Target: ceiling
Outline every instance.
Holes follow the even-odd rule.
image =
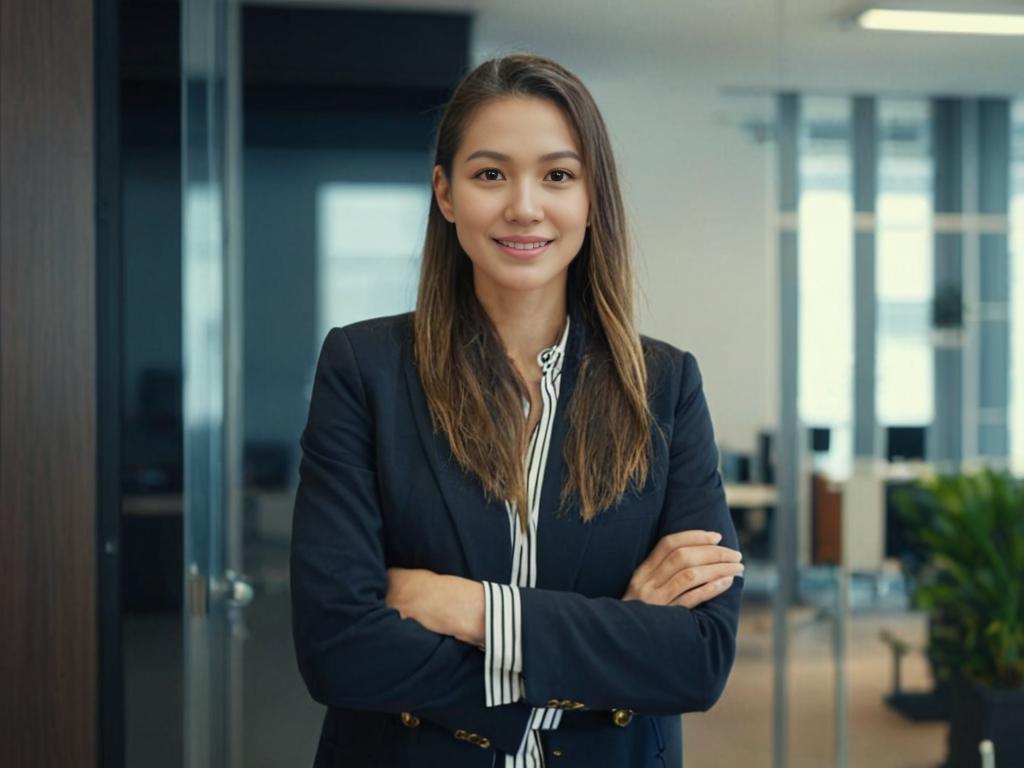
[[[341,0],[257,0],[260,4],[325,6],[426,11],[467,11],[476,14],[475,36],[477,49],[487,54],[516,50],[530,50],[557,58],[573,67],[586,67],[589,76],[636,70],[637,59],[644,59],[641,69],[653,76],[703,78],[722,88],[759,90],[796,89],[805,91],[928,94],[1024,94],[1024,38],[933,35],[863,31],[849,22],[857,11],[871,5],[896,8],[1024,13],[1024,0],[905,0],[898,2],[835,0],[536,0],[378,0],[374,2]]]

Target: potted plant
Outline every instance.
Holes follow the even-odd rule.
[[[986,470],[976,474],[940,476],[923,479],[914,493],[903,493],[897,500],[900,512],[926,559],[913,594],[914,605],[930,612],[929,654],[937,679],[949,681],[952,695],[947,703],[950,719],[947,765],[951,768],[980,765],[978,745],[984,738],[994,741],[997,766],[1024,765],[1024,486],[1008,475]]]

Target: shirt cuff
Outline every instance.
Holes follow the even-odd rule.
[[[540,744],[533,735],[535,730],[552,730],[557,728],[561,719],[562,711],[548,708],[535,708],[534,707],[515,757],[523,758],[531,747],[528,746],[532,740],[536,749],[540,750]]]
[[[553,730],[559,727],[562,714],[562,710],[551,708],[534,708],[533,713],[529,721],[529,727],[538,730]]]
[[[485,706],[490,707],[515,703],[524,696],[524,683],[522,675],[522,614],[519,590],[516,586],[483,581],[485,602]]]

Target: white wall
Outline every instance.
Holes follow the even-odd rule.
[[[637,248],[641,286],[646,298],[641,311],[641,330],[694,352],[701,367],[719,444],[734,449],[754,449],[757,430],[775,423],[777,362],[775,324],[775,247],[767,227],[772,215],[773,144],[758,144],[738,126],[719,119],[737,112],[737,106],[726,103],[713,86],[701,83],[670,83],[636,72],[615,81],[594,81],[589,84],[604,114],[614,142]]]

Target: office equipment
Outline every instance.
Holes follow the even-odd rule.
[[[722,449],[721,454],[722,477],[726,483],[751,483],[751,456],[747,453],[735,452]]]
[[[831,430],[827,427],[811,427],[809,431],[810,433],[810,450],[814,453],[819,454],[830,452],[830,440]]]
[[[886,456],[889,462],[902,461],[925,460],[926,426],[888,426],[887,431],[887,445]]]
[[[774,433],[770,431],[763,431],[758,433],[757,442],[757,460],[756,467],[757,471],[755,480],[766,485],[775,485],[775,458],[774,454],[775,446]]]

